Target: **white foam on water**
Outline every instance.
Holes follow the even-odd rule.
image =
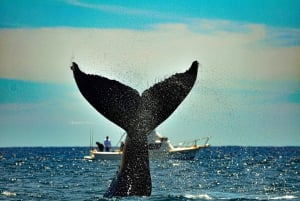
[[[272,198],[269,199],[273,200],[285,200],[294,199],[298,198],[298,197],[291,195],[283,195],[285,196],[280,196]]]
[[[199,199],[208,200],[212,200],[213,198],[206,194],[202,194],[196,195],[186,194],[188,195],[183,196],[190,199]]]
[[[1,194],[5,196],[16,196],[16,193],[15,192],[3,191]]]

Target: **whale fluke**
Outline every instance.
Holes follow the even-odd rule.
[[[197,76],[198,68],[198,62],[194,61],[189,69],[183,73],[178,73],[154,85],[145,91],[140,95],[138,91],[115,80],[111,80],[107,78],[97,75],[90,75],[82,72],[74,61],[71,67],[75,80],[80,91],[87,101],[100,113],[108,119],[124,129],[127,133],[125,144],[123,150],[123,154],[120,168],[116,177],[111,184],[108,190],[104,195],[105,197],[138,195],[139,196],[150,196],[152,187],[149,165],[147,135],[170,116],[185,98],[193,87]]]

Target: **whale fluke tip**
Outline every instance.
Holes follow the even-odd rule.
[[[190,68],[192,71],[197,71],[199,66],[199,63],[196,59],[192,64]]]
[[[79,68],[77,64],[78,63],[72,62],[72,66],[70,67],[72,71],[74,71]]]
[[[199,66],[199,62],[196,60],[192,63],[192,67],[198,67]]]

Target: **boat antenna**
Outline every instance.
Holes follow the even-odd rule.
[[[123,139],[126,134],[126,132],[124,132],[117,143],[116,144],[117,147]]]
[[[89,141],[89,145],[91,151],[91,145],[92,147],[91,142],[91,128],[90,131],[89,136],[90,134],[89,138],[90,136]]]
[[[91,147],[93,150],[93,129],[91,129],[91,137],[92,135]]]
[[[93,148],[93,135],[91,127],[90,129],[90,150],[94,149]]]

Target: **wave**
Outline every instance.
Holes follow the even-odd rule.
[[[269,199],[271,200],[284,200],[297,199],[298,197],[291,195],[286,195],[284,196],[280,196],[272,198]]]
[[[286,195],[282,196],[278,196],[274,197],[267,196],[269,197],[264,197],[248,198],[235,198],[227,199],[230,201],[259,201],[276,200],[290,200],[297,199],[298,197],[291,195]],[[222,200],[226,200],[225,198],[222,198]]]
[[[197,199],[206,200],[210,200],[214,199],[207,194],[203,194],[195,195],[187,194],[183,196],[189,199],[196,200],[196,199],[199,200]]]
[[[1,194],[8,197],[11,196],[16,196],[17,194],[15,192],[3,191]]]

